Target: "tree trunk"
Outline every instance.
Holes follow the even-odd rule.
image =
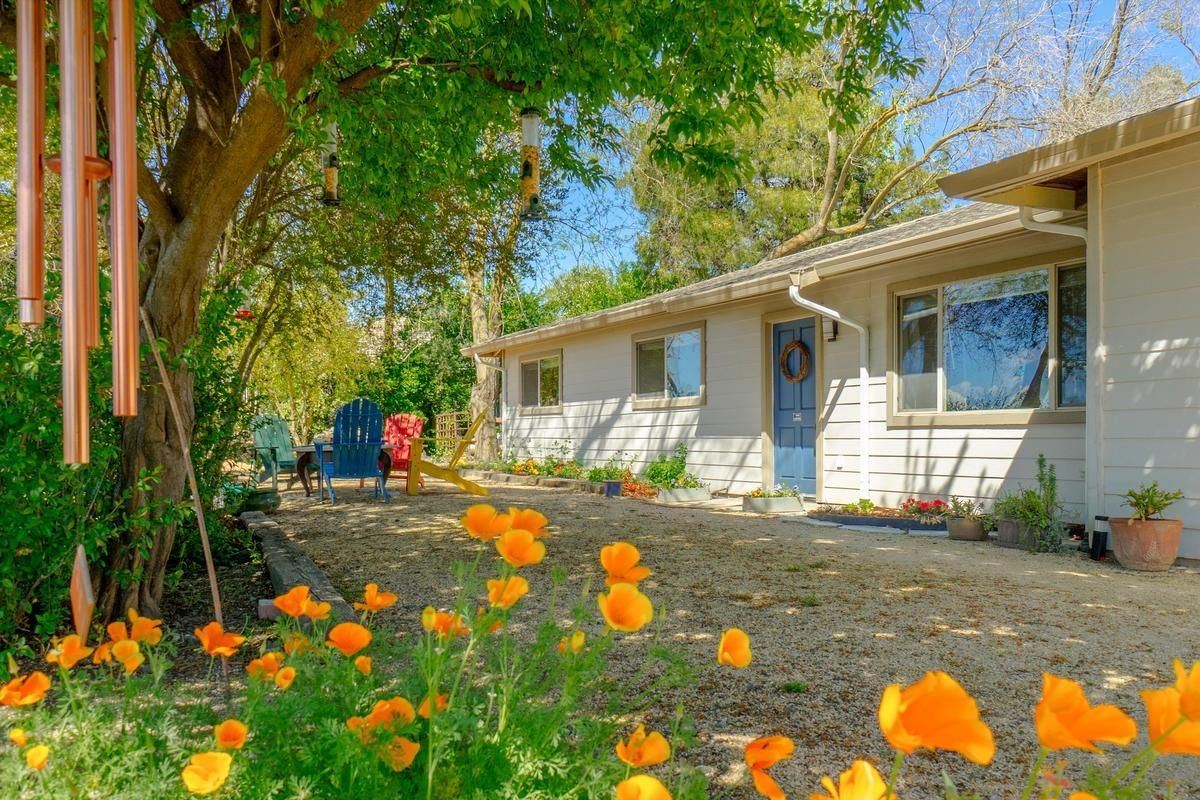
[[[496,372],[483,361],[475,361],[476,380],[471,393],[469,405],[469,415],[471,420],[484,413],[484,421],[479,429],[475,442],[475,457],[478,462],[496,461],[498,457],[497,434],[493,411],[499,387]],[[464,259],[464,274],[466,281],[472,332],[472,341],[477,343],[489,340],[499,335],[500,325],[499,315],[493,312],[486,289],[484,257],[483,252],[476,252]]]

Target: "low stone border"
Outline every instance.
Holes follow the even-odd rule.
[[[354,621],[358,616],[351,606],[334,587],[327,576],[306,554],[303,549],[284,535],[282,527],[261,511],[249,511],[241,514],[240,518],[259,541],[270,579],[277,594],[282,594],[297,585],[308,585],[314,599],[330,603],[332,616],[339,621]],[[267,615],[275,610],[272,604]],[[260,616],[264,616],[264,611],[260,606]]]
[[[568,489],[581,492],[604,495],[604,484],[600,482],[595,483],[580,479],[571,479],[546,476],[524,476],[487,470],[463,469],[459,471],[465,476],[474,480],[485,480],[493,482],[527,486],[537,486]]]

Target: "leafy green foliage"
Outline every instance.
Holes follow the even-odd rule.
[[[1161,518],[1164,511],[1173,504],[1185,497],[1181,491],[1168,492],[1160,489],[1156,480],[1148,485],[1144,484],[1121,495],[1125,499],[1125,504],[1134,511],[1134,519],[1145,520],[1153,518]]]
[[[588,470],[587,479],[592,482],[615,481],[623,481],[626,475],[630,474],[633,461],[632,457],[627,457],[621,450],[611,456],[603,465],[594,466]]]
[[[1025,488],[997,499],[994,511],[996,517],[1004,517],[1016,520],[1033,535],[1032,549],[1037,552],[1056,552],[1061,549],[1063,536],[1062,507],[1057,494],[1056,468],[1048,462],[1043,454],[1038,455],[1037,488]]]
[[[102,558],[108,542],[124,530],[149,531],[150,516],[145,508],[129,514],[126,506],[133,490],[146,487],[154,476],[143,472],[125,492],[116,489],[120,472],[120,425],[110,414],[110,348],[105,341],[92,354],[97,365],[90,387],[91,462],[87,465],[68,467],[62,462],[62,417],[57,407],[61,389],[61,354],[57,319],[49,312],[41,329],[22,329],[17,322],[16,304],[7,293],[0,299],[0,429],[5,433],[0,439],[0,526],[5,544],[0,550],[0,672],[6,672],[4,654],[29,655],[32,636],[47,636],[69,621],[67,594],[75,548],[82,543],[90,560]]]
[[[643,475],[646,482],[657,488],[677,488],[679,480],[687,473],[686,467],[687,449],[685,442],[678,442],[671,454],[661,454],[645,468]]]

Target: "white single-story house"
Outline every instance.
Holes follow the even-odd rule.
[[[466,350],[466,354],[503,358],[503,449],[510,455],[542,455],[564,446],[587,464],[601,464],[620,451],[643,463],[684,441],[690,469],[714,488],[739,493],[778,483],[793,484],[822,503],[844,503],[863,498],[894,507],[908,497],[963,496],[989,502],[1006,490],[1033,485],[1039,453],[1055,466],[1068,512],[1077,522],[1122,513],[1120,493],[1150,479],[1187,496],[1171,510],[1186,521],[1180,556],[1200,558],[1200,99],[1193,99],[947,177],[940,184],[950,198],[971,201],[944,212],[841,240],[628,304],[501,337]]]

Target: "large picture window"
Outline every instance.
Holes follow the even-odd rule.
[[[520,366],[520,389],[521,407],[526,408],[558,408],[561,404],[561,352],[521,361]]]
[[[899,412],[964,412],[1038,410],[1084,406],[1086,378],[1086,268],[1082,265],[1033,269],[954,282],[897,296],[896,406]]]
[[[634,398],[639,404],[656,405],[695,405],[702,401],[704,390],[704,329],[703,325],[634,338]]]

